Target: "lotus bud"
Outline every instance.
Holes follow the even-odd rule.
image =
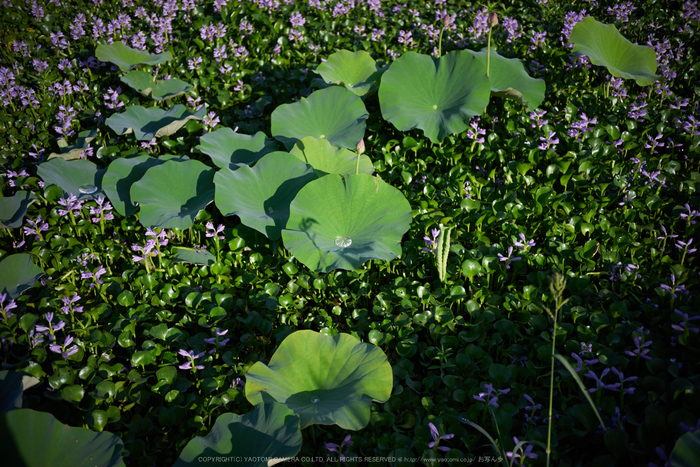
[[[494,12],[492,12],[489,16],[488,21],[489,27],[492,28],[498,25],[499,23],[497,14]]]
[[[365,151],[365,146],[364,139],[361,139],[358,143],[356,149],[357,153],[360,155],[364,153]]]
[[[452,20],[451,16],[449,14],[445,14],[442,19],[443,27],[446,28],[448,27]]]

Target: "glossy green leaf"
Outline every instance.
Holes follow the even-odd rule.
[[[361,97],[368,93],[374,84],[379,82],[382,72],[377,66],[375,61],[367,52],[360,50],[355,52],[351,52],[347,50],[341,50],[330,55],[326,60],[318,66],[315,72],[321,76],[326,83],[341,85]]]
[[[119,41],[112,44],[99,44],[95,51],[96,58],[101,61],[114,63],[124,72],[130,71],[134,66],[142,64],[151,65],[156,65],[170,60],[174,57],[169,51],[159,54],[152,55],[147,52],[134,49]]]
[[[287,224],[290,204],[302,187],[317,178],[312,167],[289,153],[275,152],[266,155],[256,163],[254,167],[243,166],[234,171],[226,168],[219,170],[214,177],[216,188],[215,202],[220,211],[225,215],[238,215],[242,223],[261,232],[272,240],[280,239],[281,231]]]
[[[71,194],[75,195],[78,199],[95,199],[106,194],[102,190],[102,180],[106,169],[100,169],[92,162],[85,160],[80,160],[66,161],[60,158],[56,158],[40,164],[37,169],[38,176],[42,178],[46,186],[53,184],[59,186],[63,191],[65,196]]]
[[[344,333],[329,337],[308,329],[292,333],[286,337],[270,360],[269,365],[258,362],[251,367],[246,375],[245,393],[248,400],[253,404],[262,403],[266,394],[284,404],[300,417],[302,429],[313,424],[336,424],[346,430],[360,430],[369,423],[371,401],[384,402],[390,398],[393,382],[392,370],[385,354],[376,346],[364,342]]]
[[[453,51],[438,59],[413,52],[407,52],[392,63],[388,70],[383,74],[379,91],[379,100],[383,117],[401,131],[406,131],[416,128],[422,129],[427,137],[434,143],[440,143],[448,135],[462,132],[467,129],[470,118],[482,114],[489,101],[490,85],[485,68],[477,58],[467,51]]]
[[[277,150],[277,143],[267,138],[264,132],[257,132],[254,136],[238,133],[229,128],[223,127],[200,137],[200,144],[195,148],[209,156],[214,164],[219,167],[234,170],[244,165],[250,165],[257,161],[264,155]]]
[[[574,44],[573,54],[586,54],[594,65],[605,66],[613,76],[628,79],[633,79],[641,86],[650,86],[660,78],[656,75],[657,65],[656,54],[650,46],[642,46],[634,44],[621,35],[615,26],[611,24],[607,25],[599,22],[592,17],[586,17],[575,25],[569,37],[569,42]]]
[[[36,195],[28,191],[18,191],[15,195],[7,197],[0,197],[0,228],[16,228],[22,225],[28,206],[37,199]]]
[[[225,413],[218,417],[209,435],[192,439],[185,447],[173,467],[201,465],[202,456],[227,457],[235,460],[236,465],[255,467],[265,467],[277,464],[296,455],[301,448],[302,438],[298,417],[289,409],[282,404],[274,402],[265,402],[258,405],[250,412],[244,415]]]
[[[338,148],[333,146],[328,140],[311,137],[306,137],[295,144],[290,153],[313,167],[316,173],[319,177],[329,174],[354,174],[357,166],[357,154],[345,148]],[[359,169],[359,173],[371,174],[375,171],[371,159],[364,154],[360,156]]]
[[[200,248],[176,247],[174,250],[173,261],[178,262],[183,262],[200,265],[213,265],[216,261],[216,257],[206,249]]]
[[[683,435],[678,439],[670,456],[671,467],[695,467],[700,465],[700,431],[694,431]]]
[[[45,272],[32,262],[32,255],[21,253],[4,257],[0,263],[0,293],[4,293],[8,294],[10,299],[18,298],[24,291],[34,286],[37,281]]]
[[[156,107],[147,108],[136,105],[128,107],[126,111],[112,115],[104,122],[119,135],[133,133],[138,141],[149,141],[153,138],[167,136],[174,134],[190,120],[201,120],[206,114],[205,106],[193,113],[188,112],[184,105],[179,104],[167,110]]]
[[[132,201],[140,206],[139,220],[143,226],[154,227],[187,229],[192,225],[197,214],[207,206],[214,198],[214,170],[209,168],[201,162],[195,160],[181,161],[172,160],[148,169],[142,178],[133,184],[130,192]]]
[[[295,103],[281,105],[274,110],[271,117],[271,129],[273,136],[284,144],[287,149],[291,149],[298,141],[308,136],[326,139],[335,146],[354,149],[364,135],[368,113],[362,100],[352,92],[342,87],[335,86],[316,91],[307,98],[303,98]]]
[[[462,269],[464,273],[470,280],[481,272],[481,264],[477,261],[470,259],[464,261],[462,265]]]

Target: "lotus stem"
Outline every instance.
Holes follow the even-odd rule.
[[[492,12],[489,16],[488,21],[489,28],[487,48],[487,76],[491,77],[490,76],[490,61],[491,39],[492,29],[499,24],[498,18],[496,13]]]
[[[546,463],[547,467],[550,465],[552,424],[554,371],[556,333],[558,317],[558,310],[569,300],[563,300],[563,295],[566,285],[566,276],[560,273],[556,273],[552,279],[550,285],[550,290],[554,298],[555,304],[554,314],[547,310],[548,314],[552,317],[553,321],[552,344],[551,357],[550,380],[549,408],[548,421],[547,450],[546,448],[547,459]]]

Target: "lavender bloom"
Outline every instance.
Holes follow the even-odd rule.
[[[678,241],[676,243],[676,247],[680,249],[685,251],[686,254],[691,254],[697,251],[697,249],[696,248],[688,249],[688,248],[693,241],[692,237],[688,242]]]
[[[344,462],[347,455],[347,450],[345,453],[341,452],[344,446],[351,446],[354,444],[351,439],[351,435],[348,434],[343,440],[340,445],[335,443],[325,442],[324,447],[327,451],[332,452],[339,452],[339,461]]]
[[[504,17],[502,23],[504,28],[508,33],[508,37],[506,41],[509,43],[511,43],[516,40],[522,36],[522,28],[518,33],[519,25],[517,20],[508,17]]]
[[[619,377],[621,387],[623,386],[625,382],[634,381],[638,379],[638,377],[636,376],[625,378],[623,373],[615,368],[616,367],[612,367],[612,371]],[[631,388],[622,389],[624,394],[629,394],[633,393],[636,388],[633,387]]]
[[[527,247],[531,247],[536,245],[536,244],[533,239],[527,240],[524,234],[519,232],[519,236],[522,241],[516,241],[515,240],[514,245],[523,250]]]
[[[524,451],[521,447],[522,456],[525,457],[535,459],[539,455],[532,453],[533,445],[530,443]],[[521,457],[521,455],[517,453],[511,451],[507,451],[506,456],[510,459],[516,459]],[[514,437],[513,440],[516,446],[520,443],[517,437]]]
[[[647,103],[643,101],[638,106],[635,101],[631,106],[630,111],[627,116],[631,119],[636,119],[639,123],[644,121],[643,117],[647,116],[647,109],[646,111]]]
[[[479,118],[475,118],[470,124],[471,129],[467,130],[467,137],[472,140],[473,140],[472,147],[476,144],[481,144],[485,142],[485,138],[483,137],[486,133],[485,129],[480,129],[478,126]]]
[[[218,227],[214,228],[214,226],[212,222],[207,222],[206,227],[207,230],[206,235],[207,238],[211,237],[215,237],[218,236],[218,238],[222,240],[226,238],[225,237],[224,235],[218,235],[219,233],[223,232],[224,228],[224,225],[219,225]]]
[[[543,137],[538,138],[543,142],[537,147],[542,150],[546,150],[550,149],[550,146],[553,146],[554,150],[559,143],[559,139],[554,137],[556,133],[551,132],[548,128],[547,134],[547,138]]]
[[[436,240],[440,233],[440,229],[431,229],[432,239],[428,236],[424,236],[424,240],[426,243],[426,247],[423,248],[422,251],[433,253],[435,252],[437,247]]]
[[[223,347],[230,341],[229,337],[219,342],[219,336],[222,336],[228,333],[228,330],[221,331],[217,327],[215,332],[216,336],[211,338],[204,338],[204,342],[208,344],[213,345],[216,347]],[[217,348],[213,348],[207,353],[211,354],[215,352]]]
[[[687,211],[687,213],[682,213],[681,212],[680,217],[690,223],[687,225],[692,225],[696,223],[697,222],[691,219],[694,217],[700,217],[700,213],[698,211],[692,210],[691,209],[688,203],[684,204],[684,206]],[[692,238],[691,241],[692,243]]]
[[[58,209],[58,213],[60,216],[64,216],[70,213],[71,215],[75,216],[79,215],[82,209],[82,205],[84,201],[78,201],[76,196],[70,193],[67,199],[61,198],[58,200],[58,204],[65,207],[67,209]]]
[[[477,395],[472,396],[474,399],[482,402],[486,402],[490,405],[495,407],[499,407],[497,402],[498,398],[498,395],[507,394],[511,389],[500,390],[496,391],[491,384],[486,383],[484,386],[487,392],[481,392]],[[487,396],[488,400],[483,398]]]
[[[658,240],[665,240],[668,238],[676,238],[679,236],[677,235],[668,235],[668,234],[664,226],[662,224],[661,226],[661,230],[663,231],[664,235],[663,237],[657,237]]]
[[[204,356],[205,352],[202,352],[196,355],[194,353],[191,349],[189,352],[182,349],[180,349],[178,353],[183,356],[189,357],[189,361],[179,366],[179,368],[184,370],[188,369],[192,369],[194,365],[194,369],[201,370],[206,367],[203,365],[196,365],[195,360]]]
[[[513,247],[509,247],[508,252],[508,256],[505,256],[499,253],[498,252],[498,256],[500,260],[500,262],[507,262],[506,265],[506,269],[510,269],[510,263],[514,261],[519,261],[523,258],[519,257],[511,258],[513,251]]]
[[[77,345],[73,345],[72,347],[68,348],[74,339],[72,336],[66,336],[63,345],[54,344],[50,344],[49,347],[51,351],[61,354],[64,359],[66,359],[70,356],[78,352],[78,348]]]
[[[215,128],[220,121],[218,116],[216,116],[215,112],[209,112],[203,119],[204,124],[208,126],[210,126],[211,129]]]
[[[595,118],[589,120],[585,113],[582,113],[580,121],[571,123],[569,131],[568,129],[567,135],[571,137],[576,137],[578,141],[581,141],[579,137],[580,134],[590,131],[589,125],[594,125],[597,123],[597,119]]]
[[[300,12],[296,12],[291,15],[291,16],[290,20],[293,28],[302,27],[306,24],[306,20]]]
[[[245,382],[240,378],[237,378],[232,382],[231,387],[233,389],[235,389],[239,391],[243,391],[245,386]]]
[[[148,142],[141,142],[141,147],[146,150],[150,153],[156,152],[153,148],[157,147],[156,138],[151,138],[153,139]]]
[[[549,124],[547,120],[541,118],[548,112],[543,110],[536,110],[529,113],[530,120],[533,120],[535,123],[532,124],[532,128],[542,128],[542,126]]]
[[[191,70],[195,70],[202,62],[202,58],[199,56],[195,57],[191,58],[193,59],[188,59],[188,68]]]
[[[131,248],[135,251],[142,252],[142,256],[132,255],[132,259],[135,263],[146,259],[147,257],[157,255],[160,253],[156,248],[158,242],[154,239],[148,239],[143,247],[134,243]]]
[[[561,32],[561,37],[562,45],[566,45],[573,28],[576,24],[584,19],[587,15],[586,9],[582,9],[581,11],[577,13],[572,11],[568,12],[565,16],[564,21],[564,26]],[[570,44],[569,47],[573,47]]]
[[[67,314],[72,311],[82,313],[84,307],[82,306],[77,307],[73,307],[73,303],[78,302],[81,298],[76,292],[72,298],[64,297],[60,298],[65,305],[61,308],[64,314]]]
[[[641,336],[637,336],[633,339],[637,348],[633,351],[628,351],[630,350],[625,351],[625,354],[634,357],[640,357],[646,360],[651,360],[651,357],[647,355],[650,351],[650,349],[646,349],[652,344],[653,341],[647,341],[643,343],[641,341]]]
[[[596,380],[596,387],[588,389],[588,392],[592,393],[597,391],[599,389],[606,389],[614,391],[618,390],[620,386],[620,383],[610,384],[606,384],[601,380],[612,370],[609,368],[605,368],[599,377],[591,370],[583,376],[592,379]]]
[[[684,285],[675,286],[675,276],[672,272],[670,275],[672,284],[672,288],[666,284],[660,284],[660,288],[667,292],[671,294],[673,298],[677,298],[676,291],[683,292],[683,293],[688,294],[688,293]]]
[[[5,303],[9,295],[5,293],[0,293],[0,310],[2,311],[3,319],[5,322],[15,314],[9,312],[10,310],[18,308],[14,299],[10,300],[6,305]]]
[[[112,88],[108,88],[107,94],[104,94],[103,98],[105,101],[105,106],[110,109],[115,110],[124,107],[124,102],[119,101],[118,97],[121,92],[121,87],[117,87],[116,90],[112,90]]]
[[[35,235],[35,240],[42,240],[41,232],[47,231],[49,227],[48,223],[42,221],[40,214],[35,221],[30,220],[32,219],[27,218],[27,224],[30,226],[23,226],[23,228],[25,235]]]
[[[657,154],[656,148],[659,147],[663,147],[666,145],[658,140],[662,139],[663,134],[659,133],[656,137],[657,138],[652,138],[651,135],[647,135],[647,139],[652,144],[646,143],[644,143],[644,147],[647,149],[651,149],[653,154]]]
[[[696,316],[690,317],[687,313],[683,313],[680,309],[674,309],[674,313],[680,315],[683,319],[679,325],[672,324],[671,328],[679,332],[684,332],[687,328],[689,332],[698,333],[700,330],[699,328],[693,327],[688,326],[688,322],[691,321],[699,320],[700,316]]]
[[[429,443],[428,447],[433,448],[437,447],[439,451],[447,452],[451,450],[451,448],[444,446],[438,446],[441,439],[450,439],[454,437],[454,434],[450,434],[440,435],[438,430],[432,422],[429,422],[429,426],[431,434],[433,441]]]
[[[94,273],[87,270],[81,273],[81,279],[91,279],[95,280],[89,286],[94,289],[95,283],[102,285],[101,284],[105,283],[99,278],[107,272],[105,268],[101,264]]]
[[[477,14],[474,20],[473,25],[468,28],[468,31],[472,36],[475,40],[483,40],[483,36],[488,33],[489,29],[488,20],[488,16],[489,16],[487,8],[482,8]]]
[[[94,201],[97,203],[98,207],[89,207],[89,211],[90,215],[97,216],[91,219],[93,223],[99,223],[103,215],[105,220],[114,220],[114,214],[110,212],[107,212],[113,209],[109,201],[106,201],[105,197],[100,196]]]
[[[530,46],[530,50],[535,51],[538,47],[546,45],[545,44],[546,35],[547,35],[546,31],[541,31],[543,32],[535,32],[531,38],[530,41],[533,45]]]

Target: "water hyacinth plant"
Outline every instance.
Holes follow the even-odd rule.
[[[360,466],[380,458],[420,459],[424,465],[492,463],[507,465],[697,465],[698,319],[697,229],[700,137],[697,92],[698,8],[694,1],[638,5],[625,1],[524,2],[486,7],[474,3],[374,1],[304,2],[171,1],[146,3],[109,0],[77,3],[40,1],[3,3],[0,72],[0,336],[1,450],[12,460],[34,466],[89,459],[102,465],[195,465],[216,457],[256,459],[240,463],[311,465],[316,460]]]

